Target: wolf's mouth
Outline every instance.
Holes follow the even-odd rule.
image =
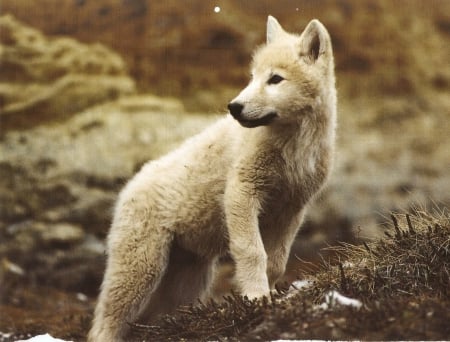
[[[257,119],[251,120],[249,120],[241,118],[237,118],[237,121],[244,127],[249,128],[253,128],[255,127],[268,125],[278,116],[276,112],[271,112],[269,113],[263,117]]]

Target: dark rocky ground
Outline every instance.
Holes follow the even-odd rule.
[[[303,272],[302,277],[309,281],[310,285],[296,290],[280,285],[279,291],[261,301],[252,301],[234,294],[228,295],[218,300],[181,308],[172,316],[164,316],[152,326],[138,326],[134,327],[136,340],[157,341],[202,340],[246,340],[250,341],[284,339],[440,340],[447,340],[450,335],[449,319],[450,289],[450,216],[448,212],[436,213],[432,216],[423,212],[416,212],[412,215],[396,214],[383,239],[359,246],[343,244],[332,248],[334,257]],[[24,285],[22,276],[16,274],[7,278],[4,294],[0,308],[9,315],[2,317],[1,330],[16,332],[11,336],[2,340],[8,341],[18,337],[49,332],[54,336],[71,340],[83,340],[92,316],[93,300],[77,294],[71,294],[47,287]],[[362,302],[361,308],[336,304],[325,296],[332,290]]]
[[[296,1],[266,2],[261,6],[235,0],[219,1],[222,10],[218,16],[202,1],[192,1],[189,8],[180,7],[178,1],[155,2],[141,1],[42,1],[3,0],[0,21],[0,330],[15,336],[48,332],[59,338],[84,340],[104,266],[104,241],[111,217],[111,209],[118,191],[144,162],[160,156],[216,119],[204,113],[223,115],[228,101],[246,84],[251,50],[263,40],[267,13],[274,14],[287,29],[301,31],[309,19],[317,16],[329,29],[334,42],[339,92],[339,118],[337,166],[327,188],[313,206],[294,247],[286,280],[315,276],[317,291],[303,293],[277,304],[254,304],[237,297],[224,301],[221,309],[208,306],[163,320],[158,329],[143,332],[150,339],[178,338],[181,331],[196,339],[216,338],[220,339],[311,338],[402,339],[449,339],[450,335],[443,322],[448,321],[448,291],[448,249],[448,211],[449,203],[450,128],[449,1],[340,1],[304,2],[298,12]],[[349,269],[340,274],[335,250],[321,248],[343,242],[359,243],[380,238],[390,225],[390,211],[415,213],[418,205],[422,212],[445,211],[415,225],[433,228],[437,216],[445,235],[431,245],[441,252],[428,254],[429,260],[443,268],[433,271],[443,282],[399,288],[393,277],[372,282],[372,292],[358,290],[356,285],[377,277],[373,270],[394,272],[402,282],[424,276],[402,269],[398,255],[391,266]],[[315,307],[331,287],[366,304],[358,313],[347,307],[315,312]],[[217,283],[217,299],[232,286],[232,269],[226,264]],[[352,260],[373,260],[359,249],[349,256]],[[330,258],[333,266],[321,265]]]

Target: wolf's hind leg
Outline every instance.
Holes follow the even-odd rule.
[[[145,310],[153,295],[159,285],[168,265],[169,255],[172,242],[172,234],[167,231],[159,232],[155,234],[140,234],[136,231],[131,234],[122,234],[116,232],[120,237],[114,236],[115,242],[110,243],[108,260],[104,280],[96,309],[92,328],[88,337],[88,341],[126,341],[130,332],[130,323],[136,322]]]
[[[157,291],[153,294],[151,299],[148,303],[147,308],[142,316],[142,323],[148,323],[154,320],[160,314],[173,312],[178,306],[187,304],[194,303],[199,299],[201,299],[208,295],[208,291],[212,282],[216,260],[203,258],[183,249],[175,241],[170,252],[169,265]]]

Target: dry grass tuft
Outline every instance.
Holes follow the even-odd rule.
[[[367,243],[357,246],[346,244],[336,247],[329,248],[337,253],[340,260],[344,260],[347,262],[338,262],[338,267],[324,264],[326,271],[316,275],[320,290],[325,290],[324,286],[340,290],[344,295],[360,297],[367,301],[384,296],[394,297],[398,295],[419,295],[429,291],[439,298],[445,297],[449,299],[450,291],[450,223],[448,215],[441,213],[438,217],[431,216],[423,212],[416,212],[414,216],[408,215],[391,215],[392,228],[384,233],[386,237],[376,242]]]
[[[143,333],[150,340],[160,340],[198,339],[213,340],[226,336],[238,336],[252,329],[262,322],[265,311],[273,309],[275,300],[281,296],[280,294],[273,295],[273,302],[264,297],[261,301],[254,300],[232,293],[231,295],[224,297],[224,301],[220,303],[211,300],[206,304],[200,302],[196,305],[192,305],[178,308],[176,315],[172,316],[167,315],[162,318],[159,325],[152,326],[140,325],[134,325],[138,335]]]

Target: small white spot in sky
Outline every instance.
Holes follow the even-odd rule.
[[[219,6],[215,6],[214,8],[214,12],[217,13],[218,13],[222,10],[221,9]]]

